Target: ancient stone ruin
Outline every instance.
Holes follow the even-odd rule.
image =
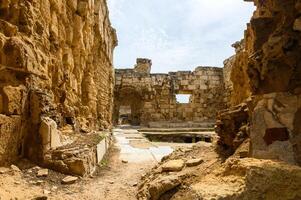
[[[82,151],[94,152],[94,149],[82,149],[86,144],[79,145],[71,144],[78,140],[76,134],[82,132],[88,132],[110,128],[112,111],[114,75],[112,60],[114,47],[118,44],[115,31],[111,26],[108,17],[108,9],[104,0],[86,1],[82,0],[76,1],[61,1],[57,0],[29,1],[25,0],[15,1],[4,0],[0,2],[0,148],[0,165],[10,164],[21,157],[26,157],[35,162],[46,165],[66,171],[77,171],[76,167],[89,168],[85,163],[77,164],[80,160],[70,158],[67,162],[62,161],[61,155],[51,156],[52,149],[61,148],[69,144],[80,147],[78,154]],[[88,163],[93,163],[94,155],[91,159]]]
[[[198,67],[193,71],[182,71],[159,74],[151,73],[152,60],[138,57],[135,67],[128,69],[113,69],[113,52],[118,43],[115,29],[110,24],[107,0],[0,0],[0,199],[98,199],[181,200],[212,199],[297,200],[301,199],[301,11],[301,0],[244,0],[255,4],[256,8],[242,40],[233,44],[236,54],[224,61],[224,67]],[[184,103],[177,99],[178,95],[189,95],[189,101]]]
[[[125,113],[124,108],[128,107],[129,119],[132,123],[137,125],[154,126],[155,123],[180,123],[188,125],[187,122],[191,122],[197,125],[199,123],[212,123],[215,119],[217,111],[225,108],[225,96],[224,92],[225,88],[222,68],[212,67],[197,67],[193,72],[187,71],[170,72],[167,74],[154,74],[150,73],[152,64],[151,60],[138,58],[136,66],[132,69],[115,69],[114,109],[114,120],[117,124],[121,115]],[[186,94],[191,95],[188,103],[178,103],[176,97],[179,94]]]

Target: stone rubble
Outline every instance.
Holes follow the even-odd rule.
[[[71,184],[75,183],[78,179],[78,177],[70,176],[66,176],[66,177],[62,179],[62,184]]]
[[[183,160],[179,159],[177,160],[171,160],[165,163],[160,167],[162,167],[162,171],[165,172],[181,171],[185,165],[185,162]]]
[[[37,177],[47,177],[49,172],[48,173],[48,169],[40,169],[37,173]]]

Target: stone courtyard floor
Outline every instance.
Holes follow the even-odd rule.
[[[143,175],[159,162],[163,156],[170,154],[174,148],[184,146],[190,146],[193,144],[180,144],[170,143],[150,142],[135,129],[125,126],[114,129],[113,134],[115,139],[115,143],[106,159],[102,162],[102,166],[95,176],[79,179],[76,183],[69,185],[62,185],[61,180],[66,176],[59,173],[49,170],[47,177],[37,177],[35,169],[39,169],[37,167],[33,168],[24,167],[20,166],[21,171],[14,171],[11,169],[2,169],[0,172],[0,200],[21,199],[49,199],[62,200],[75,199],[92,200],[96,199],[109,200],[129,200],[136,199],[137,188],[137,184],[141,176]]]

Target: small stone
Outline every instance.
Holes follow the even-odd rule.
[[[204,162],[202,159],[191,159],[187,161],[186,164],[188,167],[198,166],[199,165]]]
[[[135,182],[131,184],[133,185],[131,186],[135,187],[139,184],[136,182]]]
[[[48,169],[40,169],[37,173],[37,177],[47,177],[49,172]]]
[[[17,172],[21,172],[21,171],[17,166],[13,165],[10,166],[10,167],[13,171]]]
[[[114,184],[114,181],[109,181],[110,184]]]
[[[176,171],[181,171],[183,169],[184,165],[184,161],[180,159],[176,160],[172,160],[168,161],[162,165],[162,170],[163,172]]]
[[[77,177],[72,176],[68,176],[63,179],[62,180],[62,184],[71,184],[75,183],[78,179]]]
[[[51,193],[51,191],[47,190],[43,190],[43,194],[47,195]]]
[[[126,163],[125,164],[129,162],[126,160],[122,160],[122,163]]]

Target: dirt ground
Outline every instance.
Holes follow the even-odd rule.
[[[169,154],[175,149],[191,149],[192,144],[176,143],[165,143],[151,142],[135,129],[114,129],[113,133],[115,140],[114,144],[102,162],[100,167],[93,176],[83,178],[79,178],[76,182],[70,185],[65,185],[61,184],[62,179],[67,176],[50,170],[46,177],[37,177],[37,172],[41,169],[27,161],[20,161],[17,165],[22,171],[16,171],[11,168],[0,168],[0,200],[27,200],[35,199],[72,200],[76,199],[85,200],[134,200],[138,191],[139,180],[161,161],[161,158]]]
[[[34,169],[24,170],[21,172],[13,172],[11,171],[0,174],[0,200],[9,200],[14,199],[23,200],[39,198],[42,199],[47,199],[45,198],[56,200],[72,200],[76,199],[89,200],[99,199],[108,200],[118,200],[116,199],[129,200],[136,199],[137,184],[141,176],[153,166],[154,162],[143,163],[143,165],[135,163],[123,163],[119,158],[119,151],[115,146],[108,155],[109,159],[103,168],[99,171],[95,177],[85,178],[72,185],[64,185],[60,184],[60,180],[65,176],[50,170],[48,177],[42,178],[37,178],[35,174]],[[32,173],[27,171],[33,171]]]

